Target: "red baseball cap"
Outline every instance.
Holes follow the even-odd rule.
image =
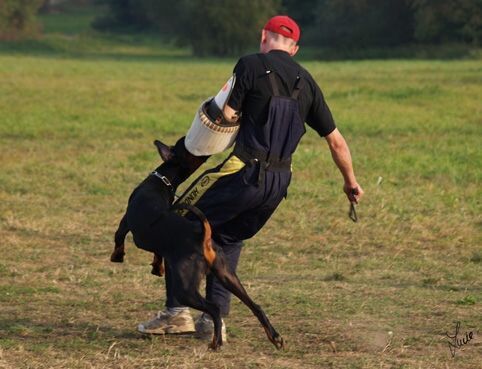
[[[263,29],[269,31],[277,33],[292,39],[296,42],[298,42],[300,37],[300,30],[298,26],[295,21],[287,16],[279,15],[272,18],[268,21]]]

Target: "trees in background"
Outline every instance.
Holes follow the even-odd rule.
[[[406,0],[414,13],[414,38],[421,42],[438,43],[450,41],[459,41],[471,43],[475,46],[480,46],[482,43],[482,0]]]
[[[463,42],[476,46],[480,46],[482,42],[482,0],[284,0],[285,10],[303,25],[305,38],[303,42],[315,46],[334,46],[351,48],[355,47],[390,46],[397,46],[413,42],[426,43]]]
[[[36,15],[45,0],[0,0],[0,40],[16,40],[27,37],[36,37],[40,32],[41,26],[36,20]]]
[[[195,56],[221,56],[238,55],[258,41],[260,31],[268,18],[276,14],[281,5],[281,0],[245,0],[241,1],[223,0],[97,0],[108,4],[110,12],[108,16],[94,21],[94,27],[98,29],[143,28],[153,28],[158,30],[167,37],[191,46]]]
[[[40,28],[34,16],[42,5],[71,1],[104,4],[108,10],[107,14],[94,20],[93,27],[101,30],[122,31],[154,29],[173,41],[190,45],[195,56],[222,56],[239,55],[258,43],[260,30],[268,18],[276,14],[288,14],[299,23],[302,33],[301,44],[317,47],[333,47],[349,49],[396,46],[412,43],[431,44],[453,42],[464,43],[479,47],[482,43],[482,0],[242,0],[25,0],[0,0],[0,40],[14,40],[37,35]]]
[[[307,43],[316,46],[334,46],[344,48],[358,48],[378,46],[384,47],[394,45],[399,45],[413,41],[413,17],[410,7],[402,0],[316,0],[315,15],[314,23],[306,31]],[[313,1],[309,0],[310,6]]]
[[[238,55],[251,47],[259,36],[259,31],[263,26],[266,19],[275,14],[280,5],[281,0],[245,0],[241,1],[223,0],[180,0],[176,2],[153,0],[143,0],[148,11],[150,22],[156,27],[170,37],[176,37],[182,42],[188,43],[192,48],[194,56],[206,56],[210,55],[221,56]]]
[[[153,25],[149,22],[148,9],[145,5],[145,0],[93,0],[96,5],[105,5],[108,10],[107,14],[94,20],[92,26],[97,29],[104,31],[136,31],[149,28]],[[166,2],[162,0],[159,2],[163,3]]]
[[[475,46],[480,46],[482,39],[482,0],[247,0],[241,1],[227,0],[96,0],[105,2],[110,6],[110,18],[123,27],[154,27],[167,36],[191,45],[195,56],[213,55],[218,56],[238,55],[256,43],[263,24],[271,16],[277,14],[288,14],[299,23],[302,31],[301,41],[304,45],[349,48],[359,48],[397,46],[415,42],[422,43],[440,43],[452,41],[469,43]]]

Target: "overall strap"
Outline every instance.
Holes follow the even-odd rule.
[[[274,73],[274,72],[271,67],[270,69],[270,64],[266,56],[262,53],[258,54],[265,68],[266,72],[266,74],[268,74],[270,86],[271,86],[274,96],[279,96],[279,90]]]
[[[264,66],[269,78],[269,82],[273,92],[274,96],[280,96],[278,85],[275,77],[274,72],[268,59],[265,54],[259,53],[258,55],[262,62]],[[297,77],[291,98],[297,100],[301,89],[302,89],[305,83],[305,79],[301,75],[301,70],[298,70],[298,74]]]
[[[300,91],[304,86],[305,82],[305,79],[300,76],[300,72],[297,77],[297,81],[296,81],[294,89],[291,97],[296,100],[298,100],[298,98]]]

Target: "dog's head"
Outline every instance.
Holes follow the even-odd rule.
[[[181,137],[174,146],[169,146],[165,144],[158,140],[155,140],[154,142],[162,159],[166,163],[170,163],[174,164],[179,165],[186,171],[186,178],[199,168],[210,156],[196,156],[192,154],[186,149],[184,141],[184,137]]]

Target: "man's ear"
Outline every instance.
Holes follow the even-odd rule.
[[[294,56],[298,51],[299,50],[299,46],[297,45],[293,47],[289,52],[290,56]]]
[[[267,44],[268,44],[267,32],[264,30],[262,30],[260,44],[259,49],[260,47],[260,53],[266,53],[269,51],[268,48]]]
[[[164,162],[166,162],[175,158],[175,156],[174,152],[171,148],[171,147],[165,144],[158,140],[155,140],[154,143],[156,146],[160,155]]]

